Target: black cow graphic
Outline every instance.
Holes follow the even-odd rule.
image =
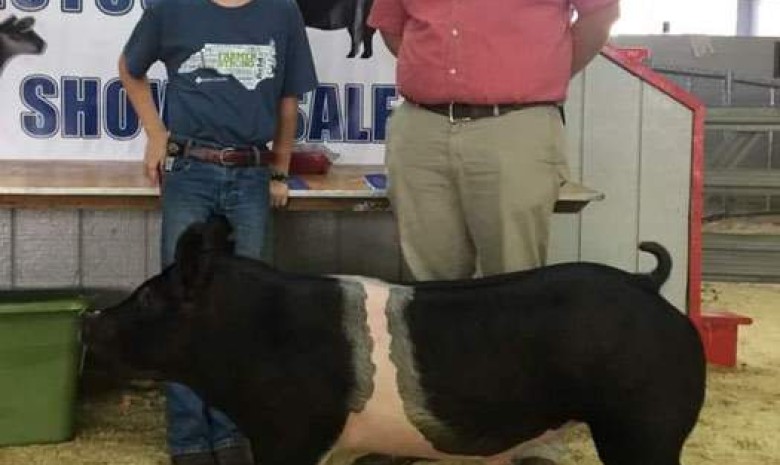
[[[362,46],[361,58],[369,58],[373,55],[372,39],[376,30],[365,24],[374,0],[297,0],[300,9],[307,27],[324,30],[348,29],[351,41],[351,46],[347,58],[354,58]]]
[[[44,52],[46,44],[42,38],[32,30],[34,23],[34,18],[30,17],[26,17],[19,19],[12,15],[0,22],[0,74],[8,61],[16,55],[27,54],[40,54]]]

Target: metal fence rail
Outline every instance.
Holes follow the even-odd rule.
[[[780,90],[780,79],[768,78],[761,78],[753,76],[744,76],[732,70],[719,71],[664,65],[652,65],[654,70],[682,82],[681,84],[689,91],[693,92],[694,87],[697,80],[706,81],[720,81],[722,85],[721,100],[719,104],[723,106],[731,106],[739,103],[733,101],[734,89],[736,84],[767,90],[767,106],[773,107],[780,104],[777,97]],[[713,105],[714,101],[707,104]]]
[[[702,278],[709,281],[728,281],[769,282],[780,283],[780,235],[757,234],[703,233]]]

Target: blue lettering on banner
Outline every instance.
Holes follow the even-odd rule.
[[[49,0],[11,0],[11,4],[20,10],[27,12],[32,12],[39,11],[43,9],[48,6]]]
[[[121,140],[131,139],[137,134],[140,127],[138,118],[128,101],[126,93],[119,79],[115,79],[106,84],[105,95],[105,110],[104,129],[113,138]]]
[[[20,99],[26,110],[20,114],[21,129],[32,138],[49,138],[58,135],[65,138],[95,139],[102,135],[119,140],[134,139],[140,132],[140,124],[137,115],[128,100],[126,92],[118,78],[113,78],[103,85],[98,77],[63,76],[59,82],[54,77],[43,74],[35,74],[25,77],[20,86]],[[322,84],[314,91],[301,97],[298,105],[296,140],[306,142],[384,143],[386,136],[386,124],[390,114],[392,102],[398,98],[396,87],[391,84],[371,84],[370,109],[367,117],[365,103],[365,85],[361,83],[344,83],[344,101],[340,97],[340,84]],[[165,109],[166,81],[150,80],[154,102],[164,121],[167,120]]]
[[[371,140],[371,130],[362,127],[363,105],[363,84],[348,84],[345,86],[346,99],[347,140],[350,142],[366,142]]]
[[[100,80],[95,78],[62,77],[62,103],[63,127],[62,136],[66,138],[78,138],[91,139],[99,137],[99,100],[98,91],[100,87]]]
[[[83,10],[83,4],[82,0],[61,0],[61,11],[68,13],[81,13]]]
[[[99,11],[107,15],[114,16],[122,16],[131,12],[135,5],[135,0],[94,0],[95,4]],[[50,5],[50,0],[9,0],[11,5],[24,12],[34,12],[42,10]],[[60,8],[63,13],[83,13],[84,0],[59,0]],[[146,9],[150,3],[159,0],[138,0],[139,8]],[[0,10],[6,9],[8,3],[7,0],[0,0]]]
[[[126,93],[119,79],[113,79],[105,86],[105,114],[104,127],[105,131],[112,139],[125,140],[131,139],[137,136],[140,128],[139,120],[137,115],[129,101]],[[153,100],[159,112],[163,101],[166,87],[157,80],[150,81]]]
[[[54,136],[58,130],[59,118],[57,107],[50,101],[59,97],[57,83],[54,78],[44,75],[32,75],[25,78],[21,84],[21,97],[24,104],[30,111],[21,113],[21,125],[24,132],[33,138],[48,138]]]
[[[122,140],[136,137],[139,131],[139,124],[137,115],[128,102],[126,94],[118,79],[110,80],[101,92],[99,78],[63,77],[60,87],[54,77],[43,75],[30,75],[21,82],[20,94],[23,105],[29,110],[21,114],[21,129],[32,138],[52,138],[59,132],[61,137],[68,138],[94,139],[100,136],[100,130],[102,126],[109,137]],[[154,102],[164,116],[164,107],[165,85],[158,80],[150,80]],[[102,114],[106,115],[104,121],[100,125],[100,118]]]
[[[398,99],[397,87],[395,85],[379,84],[372,85],[373,103],[373,115],[374,141],[383,142],[386,140],[386,124],[392,110],[392,102]]]
[[[338,88],[337,84],[321,84],[315,89],[311,106],[309,118],[309,124],[310,128],[308,140],[321,142],[327,140],[339,142],[343,141],[342,124],[342,117],[339,103]]]
[[[116,16],[124,15],[131,11],[135,0],[96,0],[96,4],[99,10],[107,15]]]

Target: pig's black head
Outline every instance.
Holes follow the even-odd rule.
[[[43,39],[33,31],[34,20],[31,16],[19,19],[12,15],[0,22],[0,73],[8,60],[17,55],[26,54],[41,54],[45,49],[46,45]]]
[[[187,372],[196,338],[196,327],[203,323],[198,321],[200,301],[203,297],[202,292],[209,284],[212,263],[219,255],[232,254],[232,243],[229,238],[231,230],[225,218],[217,217],[206,223],[197,223],[190,226],[178,240],[175,263],[144,283],[122,302],[115,306],[86,314],[82,322],[82,339],[93,354],[115,366],[163,379],[179,379],[181,374]]]

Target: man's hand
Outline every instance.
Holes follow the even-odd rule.
[[[270,204],[272,208],[281,208],[286,206],[288,201],[289,192],[289,188],[286,182],[282,181],[272,180],[270,183]]]
[[[144,168],[147,178],[156,185],[159,185],[160,181],[161,165],[166,154],[168,137],[166,133],[161,135],[151,136],[148,138],[145,151],[144,162]]]

